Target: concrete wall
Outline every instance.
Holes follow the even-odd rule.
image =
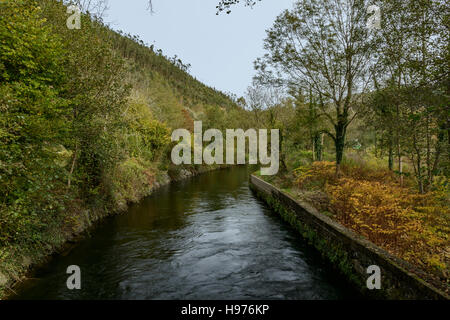
[[[320,213],[310,206],[297,200],[254,175],[250,176],[250,185],[253,190],[288,222],[292,225],[338,269],[347,277],[349,281],[365,294],[372,298],[405,299],[450,299],[445,293],[437,289],[417,276],[421,272],[408,263],[392,255],[326,216]],[[367,268],[372,265],[378,265],[381,270],[381,289],[367,290],[366,281],[371,274],[367,274]]]

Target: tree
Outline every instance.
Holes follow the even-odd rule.
[[[314,95],[319,97],[321,115],[325,116],[334,128],[334,132],[326,132],[334,141],[336,152],[336,173],[339,174],[343,155],[347,129],[357,114],[357,102],[361,99],[368,88],[371,63],[375,45],[371,31],[366,26],[368,1],[360,0],[305,0],[296,2],[293,10],[287,10],[278,17],[273,27],[269,30],[265,43],[265,48],[268,52],[264,57],[257,60],[255,64],[260,79],[276,80],[290,87],[298,88],[307,93],[310,89]]]
[[[254,81],[253,85],[247,88],[246,98],[247,104],[247,108],[251,111],[254,121],[249,121],[259,127],[263,127],[273,129],[280,129],[280,139],[279,146],[281,151],[280,154],[280,172],[285,172],[287,169],[284,152],[286,133],[288,125],[287,124],[291,118],[292,112],[288,112],[293,109],[286,99],[282,91],[278,88],[271,86],[266,86],[262,85],[256,81]]]
[[[108,0],[64,0],[64,4],[68,5],[75,5],[79,7],[83,12],[87,12],[91,14],[93,16],[99,18],[103,17],[105,12],[108,8]],[[149,0],[149,1],[151,5],[151,0]]]
[[[374,129],[376,134],[375,143],[375,154],[377,157],[377,149],[378,147],[381,151],[386,148],[388,149],[388,167],[392,172],[394,169],[394,147],[396,140],[398,145],[400,140],[396,139],[399,135],[395,135],[394,133],[399,132],[398,123],[396,121],[396,113],[395,102],[398,98],[395,94],[396,90],[390,86],[384,88],[380,88],[376,80],[374,85],[376,90],[369,95],[367,111],[364,116],[364,122],[371,124]],[[399,164],[399,171],[401,167]],[[380,140],[378,143],[378,137]]]
[[[257,1],[262,1],[260,0],[221,0],[217,6],[218,7],[216,7],[218,11],[217,14],[218,14],[223,11],[224,11],[228,14],[232,13],[231,12],[231,6],[232,6],[241,2],[248,6],[252,6],[256,4]]]
[[[445,145],[445,137],[448,133],[449,124],[448,94],[448,83],[444,79],[448,78],[448,49],[448,34],[446,34],[446,11],[448,16],[448,8],[443,1],[414,1],[391,0],[383,2],[383,27],[377,38],[378,47],[377,72],[375,79],[377,92],[372,95],[375,99],[374,111],[383,122],[390,135],[389,151],[391,161],[391,147],[395,144],[401,183],[403,184],[403,156],[410,159],[420,191],[424,192],[430,188],[436,175],[440,173],[439,164],[444,155],[448,150]]]
[[[255,81],[251,86],[247,88],[246,97],[247,107],[252,113],[256,122],[256,125],[265,125],[265,120],[261,118],[263,117],[263,111],[268,109],[280,103],[282,99],[282,93],[274,87],[270,86],[265,86]]]
[[[302,134],[302,136],[307,135],[308,137],[308,149],[312,151],[312,161],[322,161],[323,155],[324,132],[326,131],[326,126],[323,122],[323,117],[320,117],[320,110],[319,103],[321,103],[318,98],[313,96],[312,90],[310,90],[306,95],[301,92],[290,92],[294,99],[296,114],[295,125],[298,131],[300,128],[304,128],[308,131]]]
[[[52,29],[41,16],[42,12],[35,1],[24,1],[9,0],[1,2],[0,27],[0,231],[0,247],[5,243],[19,238],[25,234],[31,237],[42,227],[42,222],[52,218],[55,211],[62,203],[62,199],[48,197],[48,194],[61,189],[62,185],[58,180],[65,172],[56,164],[57,156],[54,145],[64,137],[66,123],[63,118],[68,112],[68,101],[61,96],[59,86],[65,82],[63,45],[60,38],[54,36]]]

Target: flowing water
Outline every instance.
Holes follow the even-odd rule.
[[[163,187],[137,205],[132,206],[126,214],[108,218],[68,252],[54,258],[21,286],[15,299],[337,299],[360,298],[312,248],[288,225],[284,222],[248,189],[248,168],[240,167],[208,173],[191,179]],[[81,269],[81,290],[68,290],[66,268],[71,265],[78,265]]]

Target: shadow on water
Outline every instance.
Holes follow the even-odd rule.
[[[44,267],[37,270],[33,280],[26,281],[13,299],[350,299],[361,299],[360,295],[354,291],[323,261],[318,253],[304,242],[294,231],[252,194],[248,186],[249,169],[241,167],[212,172],[164,187],[137,205],[130,207],[127,214],[111,217],[95,229],[90,237],[84,239],[66,255],[57,256]],[[66,270],[69,265],[77,265],[81,267],[82,290],[68,290],[66,286],[67,275]]]

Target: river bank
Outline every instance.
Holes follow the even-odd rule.
[[[152,184],[142,185],[141,190],[132,200],[122,201],[112,210],[106,210],[105,207],[84,207],[78,202],[73,202],[73,206],[67,209],[71,212],[71,220],[65,220],[58,230],[51,230],[57,235],[52,237],[53,241],[45,247],[38,247],[32,251],[28,248],[21,248],[15,247],[7,248],[3,248],[0,263],[0,299],[7,299],[9,295],[14,294],[14,287],[19,283],[26,279],[29,274],[36,268],[45,264],[57,254],[65,251],[82,239],[84,234],[88,233],[101,223],[104,218],[112,215],[123,214],[131,204],[136,203],[147,197],[160,188],[171,183],[187,179],[214,170],[220,170],[229,167],[225,165],[223,166],[192,166],[188,168],[181,168],[160,172]],[[9,256],[11,259],[4,258]]]
[[[160,50],[154,50],[137,37],[115,31],[88,13],[81,15],[82,28],[75,32],[67,26],[67,5],[61,1],[44,0],[40,1],[2,1],[2,14],[12,19],[0,19],[0,67],[1,71],[0,92],[0,226],[0,297],[12,292],[11,286],[22,279],[30,267],[44,261],[68,242],[75,242],[79,235],[106,216],[126,210],[128,204],[138,202],[161,185],[191,175],[172,165],[170,150],[172,145],[171,132],[177,128],[193,129],[194,121],[202,120],[213,128],[232,128],[249,127],[248,112],[236,104],[229,96],[198,81],[181,65],[175,63]],[[201,166],[186,166],[185,170],[195,173],[202,171]]]
[[[250,185],[257,195],[279,213],[282,218],[288,222],[325,257],[359,290],[366,295],[376,298],[401,299],[449,299],[448,295],[419,277],[420,272],[412,265],[392,255],[321,213],[309,205],[294,198],[284,191],[256,176],[252,175],[250,179]],[[376,265],[381,268],[382,276],[382,288],[378,290],[367,290],[366,281],[369,276],[365,270],[372,265]]]
[[[111,216],[106,219],[67,252],[55,256],[50,262],[33,272],[33,277],[15,288],[17,295],[11,296],[10,300],[135,300],[253,300],[258,299],[281,300],[320,300],[363,299],[362,295],[350,287],[344,277],[339,276],[314,248],[305,241],[273,211],[253,194],[249,188],[250,168],[240,166],[222,170],[216,170],[161,187],[139,203],[131,205],[125,214]],[[66,269],[70,265],[78,265],[81,271],[81,290],[68,290]]]

